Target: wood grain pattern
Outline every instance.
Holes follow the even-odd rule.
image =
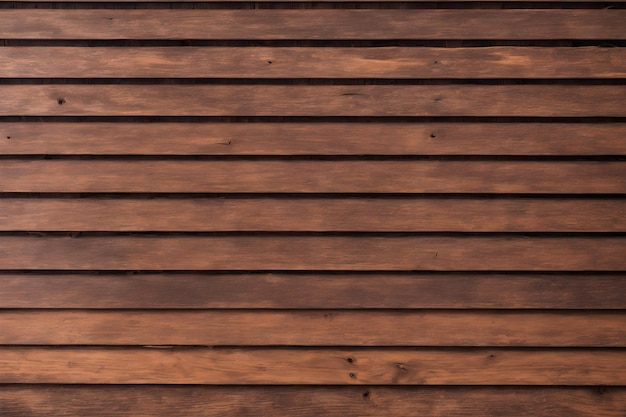
[[[49,116],[319,116],[531,116],[541,117],[626,116],[626,85],[344,85],[107,85],[59,85],[3,85],[0,89],[0,115]]]
[[[107,348],[0,347],[0,383],[163,384],[256,384],[273,385],[277,384],[394,385],[624,385],[626,381],[626,352],[622,350],[599,349],[573,350],[538,349],[534,350],[466,349],[296,349],[222,349],[200,348],[166,349],[134,348],[115,349]]]
[[[174,231],[195,232],[229,231],[400,232],[626,232],[626,199],[535,199],[513,198],[504,199],[432,198],[332,198],[260,198],[132,199],[91,198],[87,199],[32,199],[8,198],[0,199],[0,231]]]
[[[19,308],[34,309],[60,308],[85,309],[200,309],[204,308],[235,309],[431,309],[623,309],[626,304],[626,276],[619,274],[606,275],[584,274],[567,275],[517,274],[510,275],[465,273],[449,274],[334,274],[296,273],[220,274],[216,273],[170,274],[43,274],[29,275],[0,273],[0,308],[13,309]]]
[[[39,160],[3,160],[0,166],[0,192],[131,192],[260,193],[533,193],[542,194],[565,193],[581,194],[626,193],[626,166],[625,162],[589,161],[560,161],[556,162],[536,161],[315,161],[289,160],[249,161],[234,160],[200,161]]]
[[[13,417],[100,417],[104,408],[110,417],[168,417],[174,415],[184,415],[188,417],[231,417],[240,416],[292,417],[296,415],[304,417],[363,417],[398,416],[467,417],[533,416],[538,417],[623,417],[622,411],[626,406],[626,389],[618,387],[605,388],[561,387],[414,387],[406,386],[384,387],[316,386],[298,387],[170,386],[124,386],[106,385],[86,386],[82,385],[64,386],[0,385],[0,410]]]
[[[0,242],[0,269],[9,270],[198,270],[319,270],[384,271],[445,270],[509,271],[513,270],[546,271],[618,271],[626,269],[626,240],[622,237],[566,237],[484,236],[442,237],[420,236],[381,237],[357,236],[348,237],[306,236],[191,236],[162,237],[142,236],[83,237],[79,238],[22,236],[4,237]]]
[[[626,10],[437,10],[278,10],[66,10],[6,9],[0,15],[0,38],[7,39],[319,39],[323,40],[342,39],[558,39],[626,39],[623,28],[626,21]]]
[[[404,47],[344,48],[278,48],[262,47],[246,48],[224,47],[194,47],[174,48],[170,47],[110,48],[41,47],[5,47],[0,50],[0,77],[87,78],[360,78],[558,78],[626,78],[626,52],[621,48],[580,47],[575,48],[515,47],[454,48],[408,48]]]
[[[149,311],[42,311],[3,312],[0,316],[0,344],[31,345],[174,345],[249,346],[454,346],[544,347],[623,347],[626,341],[625,314],[602,312],[498,312],[489,311],[403,312],[341,311],[337,310],[277,312],[271,311],[219,311],[173,311],[169,312]]]
[[[45,154],[144,155],[558,155],[626,155],[626,124],[568,123],[305,123],[57,123],[18,123],[0,122],[0,154],[11,155]]]

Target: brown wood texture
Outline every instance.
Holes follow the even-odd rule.
[[[5,39],[318,39],[322,40],[343,39],[564,39],[625,39],[626,10],[527,10],[383,10],[134,10],[69,10],[5,9],[0,14],[0,38]]]
[[[0,274],[0,308],[11,309],[239,309],[604,309],[623,309],[626,304],[626,276],[622,274],[601,275],[595,274],[478,274],[474,273],[440,274],[394,274],[390,273],[360,274],[279,273],[233,274],[206,273],[180,274],[9,274]]]
[[[618,271],[626,269],[626,239],[619,237],[559,237],[491,236],[405,236],[391,237],[349,236],[183,236],[165,237],[148,235],[144,236],[97,236],[73,238],[69,237],[5,236],[0,241],[0,270],[216,270],[280,270],[413,271],[417,270],[458,271],[509,271],[513,270],[546,271]]]
[[[622,193],[626,192],[626,163],[619,161],[389,161],[344,161],[268,160],[262,161],[220,160],[203,161],[55,160],[3,160],[0,166],[0,192],[154,192],[175,193],[179,192],[212,193],[533,193],[542,194],[565,193],[581,194]]]
[[[243,416],[292,417],[296,415],[306,417],[372,417],[389,416],[476,417],[528,416],[541,417],[623,417],[622,411],[626,406],[626,389],[619,387],[586,388],[580,387],[441,387],[420,386],[372,387],[301,387],[165,386],[119,386],[111,385],[83,386],[57,386],[9,385],[0,387],[0,410],[12,417],[100,417],[105,408],[108,417],[168,417],[174,415],[183,415],[189,417],[226,417]]]
[[[0,49],[0,77],[117,78],[219,78],[417,78],[615,78],[626,77],[626,52],[621,48],[580,47],[572,48],[516,47],[454,48],[393,47],[371,48],[279,48],[196,47],[87,48],[65,47],[6,47]]]
[[[212,232],[216,231],[381,232],[626,232],[626,200],[621,199],[487,198],[327,198],[257,198],[144,199],[76,198],[34,199],[6,198],[0,199],[0,231],[123,231]]]
[[[78,348],[36,347],[2,347],[0,351],[0,383],[175,384],[256,384],[267,385],[286,384],[317,385],[321,384],[398,385],[624,385],[626,381],[626,351],[609,349],[568,350],[556,349],[517,350],[511,349],[298,349],[172,348]]]
[[[137,311],[45,311],[3,312],[0,316],[0,344],[31,345],[190,345],[231,346],[480,346],[517,347],[623,347],[626,341],[625,314],[614,312],[505,312],[499,311],[387,312],[325,310],[317,311],[218,311]]]
[[[88,85],[3,85],[0,89],[0,116],[160,116],[165,114],[172,116],[516,116],[541,117],[626,116],[626,85],[343,85]]]
[[[0,154],[11,155],[50,154],[68,155],[77,154],[112,155],[427,155],[488,155],[557,156],[626,155],[626,123],[601,124],[595,123],[302,123],[67,123],[58,122],[18,123],[0,122]]]

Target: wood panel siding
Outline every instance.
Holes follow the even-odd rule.
[[[626,5],[618,2],[394,2],[384,1],[296,3],[279,0],[268,3],[149,1],[40,3],[24,1],[0,7],[0,300],[0,417],[322,416],[457,417],[624,417],[626,396]]]

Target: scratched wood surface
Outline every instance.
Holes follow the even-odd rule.
[[[10,417],[66,416],[81,417],[247,416],[622,417],[626,408],[626,140],[626,7],[623,3],[579,2],[373,2],[342,3],[128,2],[70,1],[63,3],[19,2],[0,8],[0,313],[0,415]]]

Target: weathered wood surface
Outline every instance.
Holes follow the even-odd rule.
[[[597,274],[480,274],[472,273],[440,274],[395,274],[391,273],[361,274],[278,273],[234,274],[205,273],[181,274],[12,274],[0,274],[0,308],[15,309],[199,309],[207,308],[228,309],[458,309],[623,309],[626,304],[626,276],[622,274],[601,275]]]
[[[170,386],[124,386],[106,385],[86,386],[82,385],[60,386],[7,385],[0,387],[0,410],[13,417],[101,417],[103,408],[110,417],[168,417],[174,415],[184,415],[188,417],[229,417],[239,416],[292,417],[296,415],[304,417],[370,417],[391,416],[474,417],[478,415],[485,417],[519,416],[550,417],[622,417],[626,402],[626,389],[619,387],[584,388],[576,387],[436,387],[429,386],[361,387],[298,387]]]
[[[7,270],[242,270],[278,270],[413,271],[417,270],[458,271],[474,270],[479,271],[618,271],[626,269],[626,239],[619,237],[569,237],[483,236],[355,236],[179,236],[167,237],[147,235],[143,236],[91,236],[75,238],[69,237],[5,236],[0,240],[0,269]]]
[[[173,199],[109,198],[44,198],[0,198],[0,231],[112,231],[215,232],[232,231],[345,232],[626,232],[626,199],[486,198],[285,198],[177,198]]]
[[[221,47],[146,47],[136,48],[16,47],[0,48],[0,77],[37,78],[220,78],[382,78],[386,79],[435,78],[609,78],[626,78],[626,52],[621,48],[579,47],[574,48],[522,47],[448,48],[408,47],[338,48],[257,47],[253,48]]]
[[[0,116],[159,116],[163,115],[176,116],[452,116],[591,117],[626,117],[626,85],[345,85],[119,85],[2,85],[0,100]]]
[[[79,154],[108,155],[460,155],[567,156],[612,155],[626,155],[626,123],[599,124],[595,123],[301,123],[70,123],[57,122],[19,123],[0,122],[0,153],[8,155],[50,154],[69,155]]]
[[[279,346],[488,346],[511,347],[623,347],[626,341],[625,314],[614,312],[506,312],[499,311],[387,312],[326,310],[316,311],[218,311],[138,311],[45,311],[3,312],[0,316],[0,344],[31,345],[174,345]]]
[[[0,383],[163,384],[260,384],[269,385],[296,384],[416,385],[624,385],[626,381],[626,351],[609,349],[564,350],[550,349],[521,350],[509,349],[282,349],[144,348],[100,348],[0,347]]]
[[[626,163],[619,161],[372,161],[243,160],[177,161],[159,160],[153,161],[103,160],[3,160],[0,166],[0,192],[93,192],[214,193],[528,193],[547,194],[562,193],[585,194],[626,193]]]

